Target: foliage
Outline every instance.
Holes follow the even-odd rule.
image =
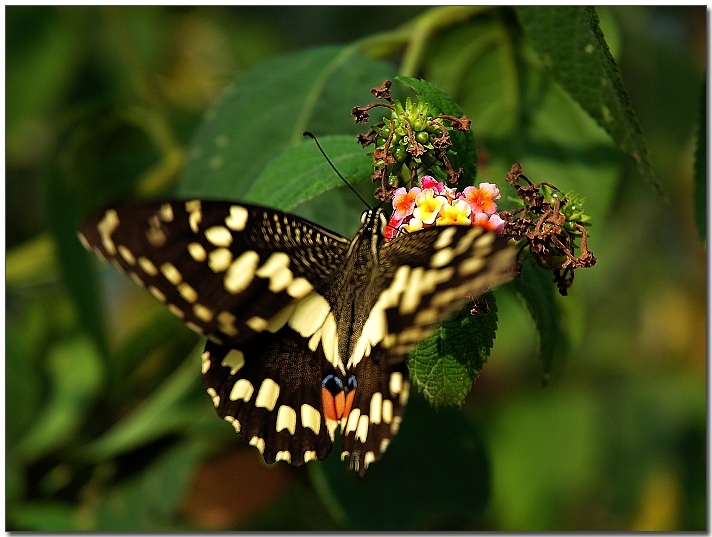
[[[175,531],[204,529],[403,530],[700,530],[705,528],[705,253],[705,132],[703,8],[371,7],[11,7],[6,8],[6,305],[6,527],[11,530]],[[485,366],[462,369],[464,394],[478,377],[462,408],[436,411],[413,393],[400,432],[381,461],[362,480],[347,473],[337,456],[296,469],[279,463],[266,469],[253,448],[244,448],[216,414],[199,381],[201,341],[130,280],[94,262],[75,239],[81,217],[127,198],[199,195],[245,199],[293,211],[348,236],[355,231],[361,209],[302,132],[314,131],[336,165],[364,196],[373,194],[369,151],[359,146],[350,108],[367,100],[370,89],[388,78],[405,82],[393,86],[399,100],[427,93],[421,78],[451,97],[472,123],[469,161],[481,181],[498,184],[505,199],[516,195],[503,179],[514,162],[522,163],[531,181],[545,181],[586,198],[589,244],[601,262],[578,278],[568,297],[557,297],[547,273],[527,265],[519,283],[496,292],[497,339]]]

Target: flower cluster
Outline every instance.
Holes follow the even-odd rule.
[[[458,225],[480,226],[489,231],[501,233],[505,221],[498,215],[495,200],[500,198],[500,192],[496,185],[489,183],[480,183],[479,187],[469,186],[459,193],[456,188],[450,188],[435,180],[432,176],[426,175],[421,178],[421,187],[413,187],[408,190],[403,187],[397,189],[392,200],[393,212],[385,233],[387,241],[394,238],[401,229],[410,232],[433,226]]]

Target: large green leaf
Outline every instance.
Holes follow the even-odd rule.
[[[330,166],[311,139],[307,139],[301,143],[290,147],[270,163],[253,183],[245,195],[243,200],[268,205],[276,209],[291,210],[297,205],[329,190],[343,186],[342,180]],[[357,142],[355,137],[344,135],[323,136],[319,141],[328,157],[347,181],[352,184],[368,178],[372,171],[372,161],[365,151]]]
[[[489,293],[479,298],[486,300],[489,310],[489,314],[472,315],[467,307],[450,318],[442,322],[432,335],[420,342],[416,349],[410,353],[408,365],[412,383],[434,407],[461,405],[472,387],[488,357],[496,336],[497,320],[496,304],[493,294]]]
[[[93,342],[86,337],[76,336],[60,342],[50,349],[47,358],[47,366],[50,383],[50,394],[40,414],[42,419],[36,420],[17,446],[17,452],[22,459],[31,461],[54,450],[59,448],[74,439],[90,409],[90,405],[100,389],[103,372],[103,363]]]
[[[350,112],[353,106],[365,102],[370,96],[370,90],[395,74],[391,65],[357,55],[352,48],[326,47],[297,52],[276,58],[247,72],[230,86],[207,113],[191,143],[188,163],[180,182],[178,193],[184,196],[228,197],[241,199],[268,163],[291,145],[301,143],[303,131],[308,130],[319,136],[349,132],[361,132],[361,126],[355,124]],[[289,178],[279,177],[278,183]],[[300,190],[294,190],[293,195],[299,195]],[[307,181],[302,188],[311,186]]]
[[[515,8],[520,23],[525,30],[529,41],[553,76],[579,104],[611,137],[621,150],[633,158],[642,174],[653,183],[653,175],[643,135],[617,66],[603,35],[595,9],[591,7],[570,6],[564,7],[540,6],[519,6]]]
[[[551,374],[554,364],[562,360],[568,347],[568,337],[562,323],[561,314],[558,305],[551,273],[532,263],[528,263],[523,266],[521,276],[511,283],[523,302],[536,326],[539,337],[540,354],[545,383]]]

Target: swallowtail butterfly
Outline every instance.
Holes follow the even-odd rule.
[[[387,220],[380,208],[364,212],[358,233],[350,240],[301,218],[264,207],[222,201],[192,200],[141,203],[108,210],[87,221],[78,234],[84,245],[125,272],[167,306],[184,324],[208,338],[202,357],[203,382],[220,416],[231,424],[246,442],[258,448],[267,464],[281,459],[295,466],[328,456],[338,428],[342,436],[342,458],[362,476],[371,462],[379,460],[398,429],[408,397],[407,353],[445,316],[473,296],[510,278],[514,253],[503,239],[478,227],[456,226],[433,227],[410,233],[402,233],[387,243],[383,235]]]

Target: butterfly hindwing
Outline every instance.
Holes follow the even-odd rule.
[[[215,405],[219,416],[230,422],[243,439],[259,449],[267,463],[283,460],[297,466],[314,459],[324,459],[331,450],[334,430],[329,431],[322,413],[322,402],[319,387],[329,368],[323,356],[309,350],[306,340],[287,327],[283,327],[274,338],[262,333],[249,342],[234,347],[220,346],[208,341],[203,356],[203,382]]]

